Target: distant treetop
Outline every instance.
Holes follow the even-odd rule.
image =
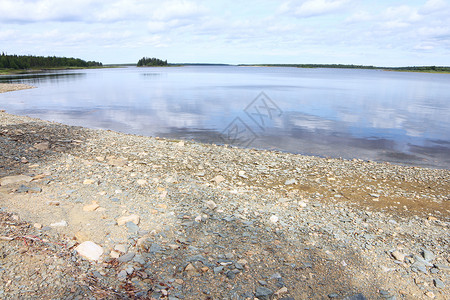
[[[58,57],[54,56],[45,57],[41,56],[23,55],[8,55],[3,52],[0,56],[0,68],[13,69],[30,69],[49,68],[72,67],[97,67],[102,66],[102,63],[93,61],[85,61],[81,59],[77,58]]]
[[[144,57],[138,61],[137,65],[138,67],[147,66],[166,66],[168,65],[167,60],[164,61],[160,59],[154,58],[150,58]]]

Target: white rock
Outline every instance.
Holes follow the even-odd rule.
[[[273,215],[270,217],[270,222],[274,224],[278,222],[279,218],[277,216]]]
[[[289,185],[296,184],[299,182],[295,179],[290,179],[285,181],[285,185]]]
[[[77,246],[75,249],[79,255],[89,260],[91,260],[95,261],[99,260],[104,251],[102,247],[98,245],[91,241],[86,241]]]
[[[138,215],[132,214],[134,215],[124,216],[117,219],[117,224],[120,226],[126,224],[128,222],[132,222],[138,225],[140,221],[140,217]]]
[[[394,258],[399,261],[403,262],[405,258],[405,255],[400,252],[397,250],[396,250],[391,253]]]
[[[218,175],[216,176],[211,180],[214,181],[217,183],[220,183],[226,180],[225,179],[222,175]]]
[[[68,224],[65,220],[61,220],[63,221],[52,223],[49,225],[52,227],[64,227],[68,225]]]
[[[209,209],[213,210],[218,207],[217,206],[217,205],[214,201],[210,200],[206,202],[206,205]]]
[[[0,179],[0,184],[1,186],[18,183],[23,182],[30,182],[34,179],[33,178],[25,175],[18,175],[16,176],[7,176]]]
[[[83,184],[88,185],[94,184],[95,182],[95,180],[89,179],[85,179],[83,182]]]
[[[93,211],[97,210],[100,206],[99,205],[96,201],[92,201],[92,203],[84,206],[83,209],[83,211]]]
[[[143,186],[141,185],[146,185],[147,183],[147,181],[143,179],[139,179],[135,182],[137,182],[137,184]]]
[[[127,251],[127,249],[125,245],[119,244],[117,245],[115,245],[114,250],[118,251],[122,253],[126,253]]]

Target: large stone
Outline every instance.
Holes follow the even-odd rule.
[[[104,251],[102,247],[98,245],[91,241],[86,241],[77,246],[75,249],[79,255],[87,259],[92,261],[96,261],[99,260]]]
[[[255,297],[261,300],[270,300],[272,296],[274,293],[273,291],[265,287],[259,286],[256,288]]]
[[[100,207],[98,203],[96,202],[98,201],[92,201],[92,203],[84,206],[83,209],[83,211],[94,211]]]
[[[33,179],[32,177],[24,175],[19,175],[15,176],[7,176],[0,179],[0,185],[3,186],[11,184],[22,183],[20,182],[25,182],[27,183],[32,181]]]
[[[117,224],[120,226],[124,225],[128,222],[132,222],[137,225],[138,225],[140,221],[140,217],[138,215],[132,214],[133,215],[125,216],[121,217],[117,219]]]
[[[33,147],[38,150],[44,151],[49,149],[49,142],[41,142],[43,143],[38,143],[34,144],[34,146]]]

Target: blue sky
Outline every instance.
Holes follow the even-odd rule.
[[[386,66],[431,65],[450,65],[450,2],[443,0],[376,1],[346,0],[248,0],[244,1],[204,0],[70,0],[0,0],[0,50],[12,54],[50,55],[76,57],[108,63],[134,63],[143,56],[157,57],[173,62],[244,63],[335,63]]]

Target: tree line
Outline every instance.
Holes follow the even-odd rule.
[[[137,65],[138,67],[147,66],[166,66],[168,65],[167,60],[163,60],[156,58],[152,58],[144,57],[138,61]]]
[[[51,56],[45,57],[41,56],[23,55],[9,55],[2,53],[0,57],[0,68],[9,69],[26,69],[49,68],[72,67],[98,67],[102,66],[102,63],[94,61],[86,61],[79,58],[72,58]]]
[[[309,68],[328,68],[351,69],[375,69],[386,70],[407,71],[430,72],[450,72],[450,67],[442,66],[420,66],[398,67],[387,67],[367,66],[363,65],[343,64],[259,64],[255,65],[239,65],[242,66],[255,66],[278,67],[286,67]]]

